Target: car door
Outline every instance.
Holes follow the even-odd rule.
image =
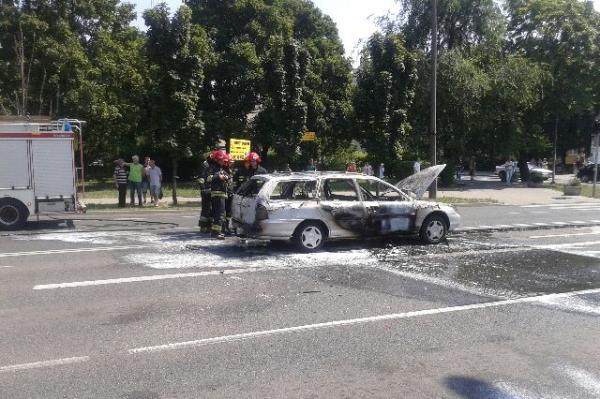
[[[366,220],[366,212],[358,192],[354,179],[350,178],[326,178],[321,181],[319,192],[320,200],[319,204],[320,208],[330,224],[334,225],[337,230],[342,230],[339,235],[350,235],[352,236],[364,234],[364,228]]]
[[[415,214],[414,203],[404,194],[398,189],[378,179],[359,179],[357,181],[367,214],[365,228],[367,235],[379,235],[396,234],[410,231],[414,225]]]
[[[241,186],[234,198],[234,202],[232,203],[232,207],[234,206],[238,209],[231,211],[235,215],[239,216],[235,218],[245,224],[252,224],[255,222],[257,201],[258,194],[265,182],[265,180],[260,178],[252,178]]]

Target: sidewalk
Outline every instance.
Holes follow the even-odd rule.
[[[519,205],[550,204],[557,203],[566,204],[586,202],[586,203],[595,202],[600,203],[600,199],[578,196],[565,196],[561,192],[547,188],[530,188],[522,183],[514,183],[510,186],[505,183],[502,183],[496,175],[490,172],[478,172],[473,181],[470,180],[469,176],[462,176],[456,188],[447,188],[438,190],[438,198],[445,197],[459,198],[479,200],[483,201],[487,199],[495,201],[499,204],[508,205]],[[557,175],[555,180],[557,184],[564,184],[572,178],[572,174],[565,175]]]

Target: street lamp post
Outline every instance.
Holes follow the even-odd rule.
[[[437,0],[432,0],[432,33],[431,40],[432,62],[432,76],[431,99],[430,131],[431,135],[430,149],[432,166],[437,165],[437,128],[436,124],[437,102]],[[429,190],[429,198],[437,198],[437,179],[434,180]]]

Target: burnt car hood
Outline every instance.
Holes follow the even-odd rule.
[[[443,164],[430,167],[425,169],[402,180],[396,184],[396,187],[406,192],[410,192],[415,194],[416,198],[420,199],[428,189],[433,182],[447,165]]]

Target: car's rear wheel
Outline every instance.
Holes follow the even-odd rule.
[[[442,241],[446,236],[448,230],[448,226],[446,220],[442,215],[438,214],[434,214],[427,217],[423,223],[420,230],[420,237],[423,242],[427,244],[436,244]]]
[[[322,223],[309,221],[303,223],[298,227],[294,236],[294,240],[297,247],[301,250],[307,252],[311,252],[316,251],[322,248],[327,238],[327,232]]]
[[[15,230],[24,226],[29,215],[26,207],[19,201],[10,198],[0,199],[0,230]]]

